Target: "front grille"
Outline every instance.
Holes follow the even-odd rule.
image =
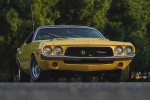
[[[112,48],[108,47],[69,47],[66,49],[65,56],[83,57],[108,57],[113,56],[113,52]]]

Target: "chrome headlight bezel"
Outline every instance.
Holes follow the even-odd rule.
[[[117,56],[121,56],[123,53],[123,48],[121,46],[117,46],[114,50],[114,54]]]
[[[49,46],[45,46],[43,49],[43,53],[46,55],[50,55],[52,52],[52,48]]]
[[[127,55],[132,55],[133,53],[133,48],[131,46],[127,46],[126,48],[125,46],[124,53]]]
[[[62,47],[58,46],[57,46],[55,47],[54,47],[53,51],[55,55],[60,55],[64,52],[63,51]]]

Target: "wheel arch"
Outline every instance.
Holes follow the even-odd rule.
[[[47,62],[42,61],[41,58],[40,53],[33,52],[32,54],[31,52],[31,55],[30,60],[31,58],[30,63],[30,69],[33,63],[33,59],[35,59],[39,65],[42,70],[44,70],[48,69]]]
[[[31,52],[30,63],[30,69],[32,64],[33,63],[33,59],[36,59],[34,51],[32,54]]]
[[[34,57],[35,57],[35,53],[33,53],[35,52],[31,53],[31,61],[33,56]]]
[[[38,62],[36,58],[36,53],[35,52],[31,53],[30,62],[30,69],[33,61],[34,58],[37,62]]]

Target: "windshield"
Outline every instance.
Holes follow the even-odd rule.
[[[63,38],[104,38],[104,37],[101,33],[94,29],[84,28],[47,28],[43,29],[40,29],[36,35],[35,40],[44,40],[48,39]]]

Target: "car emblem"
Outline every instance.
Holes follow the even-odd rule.
[[[103,51],[97,51],[98,54],[105,54],[107,52]]]
[[[86,51],[85,53],[85,50],[81,50],[81,55],[85,55]]]

